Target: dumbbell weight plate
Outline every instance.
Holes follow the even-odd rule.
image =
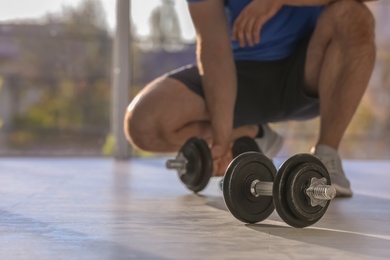
[[[246,136],[242,137],[241,137],[235,140],[232,146],[232,152],[233,158],[235,158],[239,155],[243,153],[252,151],[255,152],[261,152],[257,144],[253,138]],[[220,183],[219,181],[219,186],[222,191],[223,187],[223,179],[221,179]]]
[[[186,174],[179,176],[184,185],[190,190],[196,193],[202,191],[207,185],[212,175],[213,169],[213,163],[212,159],[211,152],[206,142],[202,139],[194,137],[188,140],[181,149],[180,151],[184,156],[187,160]]]
[[[239,220],[246,223],[254,223],[259,222],[269,217],[272,213],[274,209],[273,200],[272,196],[263,196],[255,197],[250,191],[252,182],[256,180],[268,182],[273,182],[276,173],[276,169],[271,160],[261,153],[253,152],[246,152],[236,157],[230,164],[226,172],[223,182],[223,193],[226,206],[233,216]]]
[[[305,190],[310,186],[310,182],[313,177],[318,178],[316,179],[326,178],[328,184],[330,184],[330,177],[325,167],[321,161],[313,155],[307,154],[298,154],[287,160],[280,168],[276,176],[273,192],[275,207],[279,215],[285,222],[291,226],[299,228],[306,227],[312,225],[322,218],[326,211],[330,201],[326,203],[325,207],[319,206],[312,207],[309,199],[305,192]]]
[[[234,158],[243,153],[246,152],[252,151],[257,152],[261,152],[257,144],[254,139],[247,136],[246,136],[236,139],[233,144],[232,149],[233,158]]]

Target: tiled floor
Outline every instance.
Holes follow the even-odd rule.
[[[217,185],[218,179],[214,179],[200,196],[193,195],[182,186],[175,173],[164,169],[164,159],[139,159],[128,162],[116,163],[109,159],[22,159],[4,158],[0,160],[0,259],[229,259],[390,259],[390,161],[345,161],[345,168],[352,182],[355,193],[352,199],[338,199],[332,202],[325,216],[314,226],[303,229],[290,228],[274,213],[267,221],[254,225],[246,225],[233,218],[226,208]]]

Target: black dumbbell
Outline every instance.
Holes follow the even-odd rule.
[[[312,225],[322,218],[326,211],[330,202],[336,195],[336,190],[330,184],[330,179],[329,174],[322,162],[314,156],[309,154],[299,154],[292,157],[285,161],[278,171],[273,164],[271,160],[261,153],[255,152],[248,152],[240,155],[233,160],[229,166],[224,177],[222,187],[225,203],[227,207],[234,217],[246,223],[256,223],[268,218],[275,208],[282,219],[291,226],[300,228]]]
[[[173,169],[177,170],[180,179],[187,188],[195,193],[202,191],[207,185],[213,173],[213,162],[210,149],[204,140],[196,137],[192,137],[182,146],[175,159],[168,160],[165,166],[169,169]],[[237,157],[239,154],[250,151],[259,151],[258,146],[248,137],[243,137],[236,140],[233,144],[232,148],[233,158]]]
[[[178,153],[175,159],[168,160],[166,163],[166,167],[169,169],[173,169],[177,170],[179,178],[186,187],[190,190],[196,193],[203,190],[207,185],[212,175],[213,171],[213,163],[210,150],[206,142],[202,139],[196,137],[192,137],[184,144]]]

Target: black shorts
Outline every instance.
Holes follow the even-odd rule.
[[[298,46],[295,52],[288,58],[277,61],[235,61],[236,67],[238,85],[234,116],[234,127],[246,125],[261,124],[272,122],[278,122],[292,120],[303,120],[312,118],[319,115],[319,103],[318,98],[307,95],[304,91],[305,82],[304,77],[304,71],[307,47],[310,37],[306,37]],[[202,85],[202,80],[196,65],[189,65],[166,74],[165,76],[176,79],[183,83],[191,90],[204,98],[204,93]]]

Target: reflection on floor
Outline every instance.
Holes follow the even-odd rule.
[[[338,199],[332,202],[325,216],[314,226],[303,229],[290,228],[274,213],[269,219],[255,225],[246,225],[234,219],[226,209],[220,192],[217,187],[218,179],[213,179],[202,195],[193,195],[182,186],[175,173],[164,169],[164,159],[137,159],[130,162],[116,163],[109,159],[24,159],[2,158],[0,162],[0,259],[213,259],[369,259],[390,259],[390,253],[390,167],[390,161],[346,161],[344,166],[352,182],[355,194],[352,199]]]

